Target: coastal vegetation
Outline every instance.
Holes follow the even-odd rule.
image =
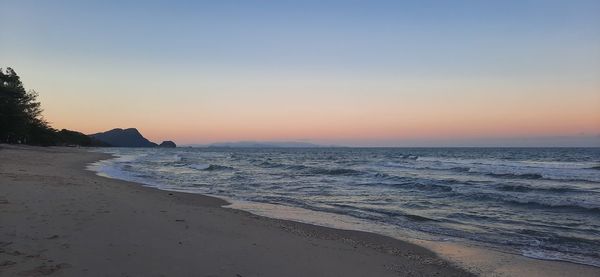
[[[45,120],[42,114],[43,110],[37,98],[39,94],[34,90],[26,90],[20,77],[11,67],[4,69],[0,68],[0,143],[37,145],[46,146],[105,146],[128,147],[155,147],[159,145],[146,139],[134,128],[124,129],[115,129],[107,132],[90,135],[67,129],[58,130],[50,126],[49,122]],[[175,147],[175,142],[162,142],[161,147]]]
[[[59,131],[51,127],[47,121],[43,118],[41,104],[37,99],[38,93],[33,90],[26,90],[18,74],[9,66],[6,70],[0,68],[0,142],[5,143],[16,143],[47,146],[52,145],[73,145],[89,146],[94,143],[91,138],[79,132],[64,129]]]

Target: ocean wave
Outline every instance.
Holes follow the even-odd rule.
[[[387,179],[395,177],[388,174],[379,172],[378,172],[371,172],[371,176],[378,179]]]
[[[232,175],[232,176],[228,178],[229,181],[242,182],[246,182],[251,179],[248,176],[240,174],[240,173],[237,172]]]
[[[419,215],[403,212],[395,211],[391,211],[379,209],[367,209],[363,208],[362,210],[369,212],[377,213],[382,214],[386,216],[397,217],[402,217],[413,221],[422,222],[430,221],[434,222],[439,220]]]
[[[587,174],[587,177],[575,176],[573,172],[562,175],[561,169],[539,168],[529,166],[525,168],[529,169],[523,173],[518,171],[524,167],[514,167],[502,165],[497,165],[493,166],[487,164],[473,163],[469,165],[457,166],[454,164],[433,164],[405,163],[387,162],[380,165],[381,166],[391,168],[398,168],[416,170],[447,171],[471,175],[482,175],[490,177],[506,179],[518,179],[541,180],[545,180],[563,182],[575,182],[600,183],[600,179],[596,176]],[[596,170],[595,167],[586,168]],[[576,169],[568,169],[571,170],[578,170]]]
[[[303,170],[311,168],[303,165],[293,165],[289,164],[281,163],[267,161],[263,161],[256,164],[259,166],[265,168],[279,168],[291,170]]]
[[[567,187],[550,187],[546,188],[538,187],[534,187],[526,185],[508,184],[503,184],[496,187],[496,188],[501,191],[520,192],[530,192],[534,191],[545,192],[552,192],[556,193],[563,192],[584,192],[580,190],[575,188]]]
[[[203,170],[210,171],[224,171],[222,170],[229,171],[234,170],[234,168],[232,167],[219,165],[213,164],[212,164]]]
[[[546,259],[554,257],[560,260],[569,260],[575,262],[581,262],[589,264],[594,264],[594,260],[596,261],[596,265],[600,265],[597,261],[600,257],[600,252],[593,250],[600,248],[600,241],[596,238],[589,238],[574,236],[567,236],[527,229],[525,229],[518,232],[527,236],[536,238],[534,245],[529,245],[536,247],[533,249],[527,249],[524,251],[534,251],[539,255],[539,258],[546,258]]]
[[[425,191],[431,191],[446,192],[450,192],[453,190],[452,187],[438,184],[434,184],[414,183],[410,183],[406,184],[399,184],[399,186]]]
[[[493,220],[493,218],[489,216],[474,214],[460,212],[456,212],[447,215],[447,218],[458,219],[465,220],[463,219],[472,220]]]
[[[302,165],[287,165],[286,164],[285,169],[292,170],[303,170],[310,169],[310,167]]]
[[[411,214],[403,214],[403,216],[410,219],[414,221],[420,221],[418,222],[427,221],[439,221],[434,219],[422,216]]]
[[[269,161],[257,161],[255,162],[258,166],[268,168],[276,168],[285,167],[285,164],[271,162]]]
[[[545,177],[541,174],[537,173],[486,173],[485,175],[491,176],[492,177],[513,179],[541,179]]]
[[[592,183],[596,184],[600,183],[600,181],[594,180],[585,179],[575,178],[553,179],[555,178],[544,178],[544,179],[557,181],[572,182],[577,182]]]
[[[524,199],[513,197],[508,197],[496,194],[486,193],[475,193],[473,194],[463,194],[462,197],[474,200],[494,201],[498,201],[513,205],[514,206],[521,206],[531,208],[536,208],[554,210],[568,210],[587,213],[600,214],[600,206],[587,205],[584,203],[565,202],[558,199],[545,200],[539,199]]]
[[[535,230],[527,229],[522,229],[517,232],[521,234],[530,235],[536,237],[541,240],[556,242],[563,243],[583,244],[590,245],[594,244],[600,246],[600,239],[593,239],[571,236],[567,236]],[[600,253],[596,253],[596,255],[600,256]]]
[[[449,169],[449,170],[457,172],[468,172],[472,169],[469,167],[453,167]]]
[[[508,179],[519,179],[540,180],[544,180],[562,182],[574,182],[595,183],[599,183],[599,181],[582,178],[575,178],[551,176],[546,176],[540,173],[495,173],[491,172],[489,173],[484,173],[484,175],[497,178]]]
[[[580,264],[589,265],[597,267],[600,267],[600,262],[598,262],[597,257],[588,257],[576,254],[575,255],[562,253],[558,251],[553,251],[541,250],[537,247],[532,249],[524,249],[520,251],[523,256],[535,259],[548,260],[552,260],[565,261]]]
[[[438,170],[445,171],[464,172],[468,172],[472,169],[471,168],[466,166],[457,166],[449,165],[445,166],[443,165],[439,166],[426,165],[422,164],[408,163],[387,162],[382,164],[382,166],[386,167],[397,168],[412,169],[419,170]]]
[[[187,165],[188,167],[199,170],[206,171],[227,171],[234,170],[234,168],[227,166],[218,165],[214,164],[190,164],[192,165]]]
[[[416,178],[402,177],[391,177],[387,180],[392,182],[377,182],[379,181],[371,182],[365,182],[354,184],[360,186],[376,186],[393,187],[412,190],[428,191],[443,192],[449,192],[453,191],[452,187],[448,185],[439,183],[423,183],[424,180],[420,180]],[[452,184],[450,181],[448,184]]]
[[[188,164],[184,165],[190,168],[200,170],[204,170],[210,166],[211,165],[207,164],[198,163],[196,164]]]
[[[256,164],[259,166],[265,168],[275,168],[295,171],[295,172],[311,174],[316,175],[334,175],[332,176],[341,175],[357,175],[364,174],[364,172],[348,168],[329,168],[315,167],[307,166],[299,164],[295,165],[268,161],[263,161]]]
[[[327,168],[314,168],[308,171],[311,172],[309,173],[320,175],[359,175],[363,173],[363,172],[351,169],[339,168],[335,168],[331,169]]]
[[[575,210],[584,212],[593,213],[597,214],[600,213],[600,207],[590,206],[574,203],[569,204],[563,203],[557,202],[559,203],[551,203],[535,201],[531,201],[509,200],[505,200],[505,202],[509,202],[521,205],[532,206],[530,207],[551,208],[556,209]]]
[[[400,211],[392,211],[384,209],[369,208],[361,207],[356,207],[351,205],[336,203],[333,204],[329,204],[332,206],[344,209],[342,212],[363,218],[367,218],[374,219],[373,214],[380,215],[387,217],[400,217],[408,219],[412,221],[423,222],[428,221],[435,222],[439,220],[420,215],[413,214]]]

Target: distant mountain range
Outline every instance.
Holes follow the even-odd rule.
[[[170,148],[177,147],[175,143],[171,141],[164,141],[159,144],[153,142],[147,139],[135,128],[127,128],[125,129],[117,128],[107,131],[89,135],[93,140],[104,146],[121,147],[161,147]],[[305,148],[324,147],[324,146],[306,142],[286,141],[268,141],[264,142],[260,141],[242,141],[238,142],[230,142],[216,143],[204,145],[195,144],[186,146],[199,147],[230,148]]]
[[[188,146],[196,147],[235,148],[307,148],[322,147],[324,146],[311,143],[303,142],[293,142],[295,141],[287,142],[274,142],[266,141],[268,142],[252,141],[242,141],[238,142],[230,142],[216,143],[204,145],[196,144]]]
[[[171,148],[176,147],[175,143],[171,141],[163,141],[160,145],[150,141],[144,137],[142,135],[137,129],[133,128],[121,129],[122,128],[117,128],[108,131],[89,135],[91,138],[104,143],[109,146],[116,147],[162,147]]]

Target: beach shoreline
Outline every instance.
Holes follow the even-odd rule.
[[[3,223],[0,232],[0,276],[11,275],[35,276],[53,274],[60,276],[162,276],[364,276],[470,276],[474,274],[489,276],[558,276],[566,274],[581,276],[594,276],[600,272],[598,268],[570,263],[538,260],[479,248],[439,242],[404,241],[372,233],[337,229],[255,215],[249,212],[222,207],[228,203],[221,199],[206,195],[160,190],[136,183],[103,177],[85,168],[89,164],[112,156],[77,148],[46,148],[0,145],[0,215]]]

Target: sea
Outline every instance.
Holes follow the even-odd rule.
[[[88,167],[103,176],[136,182],[159,189],[210,195],[226,199],[236,206],[263,215],[296,220],[311,223],[388,234],[392,231],[419,239],[466,242],[539,259],[558,260],[600,267],[600,148],[216,148],[99,148],[95,151],[113,154],[115,158],[98,162]]]

